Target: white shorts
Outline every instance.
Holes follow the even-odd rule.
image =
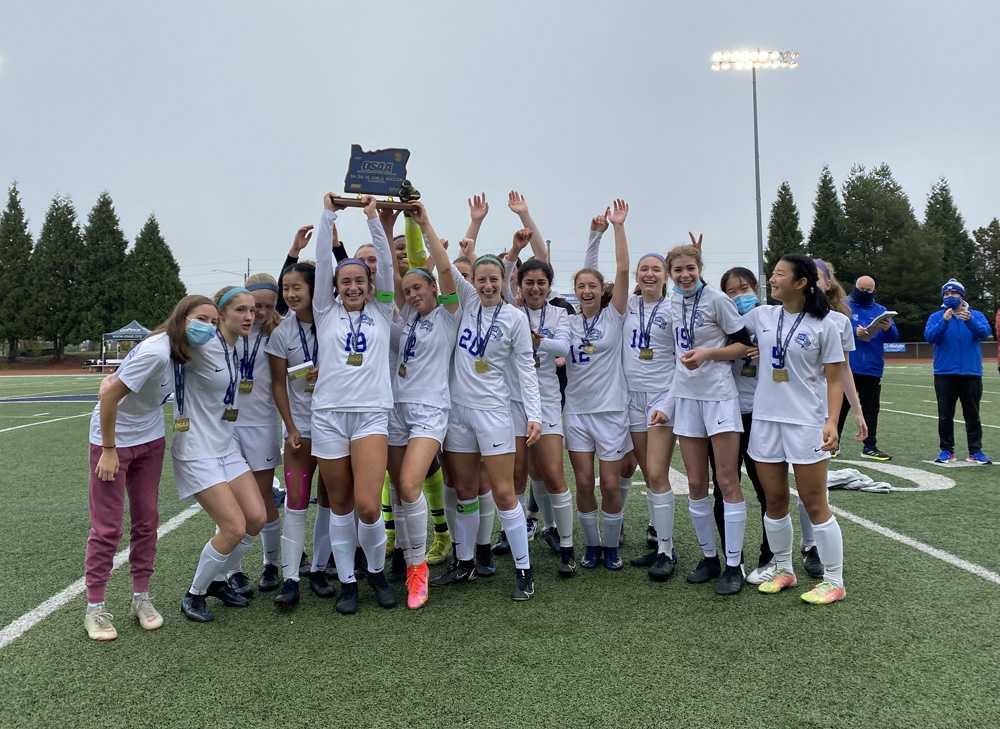
[[[542,403],[541,435],[563,435],[561,408],[558,403],[554,405]],[[510,410],[515,437],[527,437],[527,419],[522,402],[513,400],[510,403]]]
[[[243,474],[252,471],[246,461],[237,450],[222,457],[213,457],[189,460],[172,459],[172,466],[179,498],[188,499],[214,485],[230,482]]]
[[[253,472],[271,470],[281,464],[281,443],[278,430],[277,421],[272,425],[248,426],[241,426],[237,425],[234,429],[234,437],[237,442],[242,455]]]
[[[822,426],[811,426],[753,419],[751,428],[748,449],[748,455],[755,461],[767,463],[784,463],[805,465],[816,463],[830,458],[830,453],[821,449],[822,441]]]
[[[389,446],[405,447],[411,438],[431,438],[443,445],[448,428],[449,410],[419,403],[396,403],[395,408],[389,412],[388,423]]]
[[[656,392],[628,391],[628,415],[630,432],[647,432],[654,409],[665,410],[669,391]],[[665,412],[669,419],[673,413]]]
[[[674,398],[673,431],[675,435],[688,437],[703,438],[726,432],[743,432],[740,402],[738,397],[720,401]]]
[[[312,448],[311,452],[314,457],[328,459],[337,459],[349,456],[351,441],[374,435],[388,436],[388,410],[354,412],[345,412],[328,409],[312,411]]]
[[[618,411],[589,414],[564,414],[564,428],[567,450],[572,452],[595,453],[601,461],[618,461],[633,450],[626,411]]]
[[[448,428],[444,447],[446,451],[462,453],[478,453],[484,456],[502,455],[515,452],[514,434],[510,411],[478,410],[453,403],[449,417]]]

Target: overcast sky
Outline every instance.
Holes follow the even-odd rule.
[[[237,277],[213,269],[276,271],[297,226],[318,220],[324,190],[342,191],[350,145],[410,148],[409,176],[421,190],[439,234],[457,243],[467,225],[466,197],[485,190],[492,205],[478,244],[481,252],[505,249],[518,222],[505,206],[505,192],[515,186],[526,195],[545,236],[551,239],[560,288],[581,264],[589,218],[617,195],[632,203],[628,227],[633,256],[684,242],[689,230],[704,231],[709,281],[731,265],[751,265],[756,257],[750,73],[712,73],[708,61],[716,48],[748,46],[801,51],[799,69],[762,72],[759,81],[764,226],[778,183],[790,181],[808,235],[812,200],[821,167],[828,163],[839,185],[853,164],[889,163],[921,217],[930,185],[946,176],[970,230],[999,215],[1000,125],[996,44],[1000,4],[992,0],[939,2],[865,1],[724,3],[544,1],[516,2],[254,2],[84,3],[0,0],[0,181],[18,181],[36,237],[53,194],[72,196],[83,221],[101,190],[110,190],[130,241],[151,211],[156,214],[190,291],[209,294]],[[360,210],[342,215],[341,234],[353,245],[367,234]],[[606,274],[614,273],[610,235],[600,258]]]

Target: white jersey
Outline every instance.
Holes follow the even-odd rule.
[[[450,403],[448,372],[459,324],[462,317],[460,309],[451,314],[443,305],[436,306],[426,317],[420,316],[414,308],[407,303],[400,313],[401,326],[394,328],[395,346],[393,373],[395,398],[396,402],[417,403],[446,409]]]
[[[454,350],[451,378],[451,395],[453,403],[477,410],[508,411],[512,393],[504,374],[506,370],[514,370],[516,375],[513,381],[518,386],[528,421],[541,422],[540,400],[537,377],[533,362],[532,345],[527,317],[515,306],[505,303],[492,307],[482,308],[476,289],[464,279],[453,265],[452,271],[461,300],[461,317],[458,334],[458,342]],[[485,360],[486,372],[476,371],[477,360]]]
[[[706,360],[696,369],[690,370],[679,360],[686,351],[699,348],[720,348],[726,346],[728,336],[739,332],[744,327],[735,306],[726,295],[706,284],[695,294],[686,297],[676,286],[671,295],[671,313],[675,339],[676,366],[673,380],[672,395],[676,398],[716,401],[733,399],[738,396],[730,361]]]
[[[827,382],[824,371],[824,364],[843,362],[845,357],[841,339],[840,323],[829,315],[821,320],[807,314],[801,320],[797,328],[792,332],[798,315],[785,312],[782,316],[783,306],[762,304],[743,316],[743,324],[756,335],[761,354],[753,415],[754,419],[810,426],[823,426],[827,412]],[[784,367],[788,374],[788,382],[775,382],[772,376],[779,321],[782,327],[782,344],[791,336],[785,355]]]
[[[272,394],[270,364],[265,352],[269,338],[260,326],[255,326],[249,336],[240,337],[236,343],[240,364],[240,377],[241,383],[248,380],[253,382],[250,393],[240,392],[240,412],[238,425],[243,426],[257,426],[274,424],[277,416]]]
[[[118,404],[115,426],[115,445],[122,448],[140,445],[164,437],[165,431],[162,407],[173,391],[174,385],[170,354],[170,343],[166,333],[152,334],[129,351],[116,373],[117,378],[131,391]],[[102,436],[100,424],[100,401],[92,411],[90,426],[90,444],[102,445]]]
[[[641,295],[631,295],[628,300],[623,332],[622,351],[625,377],[629,391],[644,392],[662,392],[670,389],[674,375],[675,366],[674,341],[670,302],[665,299],[652,305],[646,304]],[[652,359],[644,359],[642,355],[647,350],[652,352]]]
[[[375,299],[368,301],[361,311],[348,312],[334,293],[334,269],[332,249],[326,242],[332,240],[334,213],[325,209],[316,230],[317,256],[313,311],[319,334],[319,357],[321,364],[312,402],[313,411],[334,409],[339,411],[360,412],[392,409],[394,404],[391,379],[388,366],[394,305],[391,299],[394,286],[390,248],[379,219],[367,220],[378,260]],[[390,300],[381,301],[385,292]]]
[[[570,355],[566,365],[567,385],[565,393],[566,398],[564,414],[591,414],[605,412],[625,411],[628,400],[622,360],[623,316],[612,305],[608,305],[594,318],[584,323],[583,314],[576,314],[568,317],[571,335]]]
[[[191,347],[192,356],[189,362],[180,366],[183,388],[178,383],[175,395],[175,419],[181,417],[188,418],[189,430],[175,432],[172,444],[172,458],[179,460],[191,460],[207,458],[222,458],[231,454],[239,454],[238,444],[234,438],[235,423],[222,418],[226,408],[239,408],[239,360],[236,346],[230,347],[218,332],[210,341],[199,347]],[[226,405],[227,392],[233,397],[231,403]]]
[[[311,361],[318,367],[316,344],[316,329],[314,323],[301,323],[294,312],[290,311],[288,315],[274,330],[265,347],[265,354],[287,361],[286,369]],[[309,381],[304,377],[295,378],[287,377],[287,386],[289,405],[293,422],[299,431],[308,431],[311,423],[312,403],[313,392],[306,390]]]
[[[856,350],[856,345],[854,335],[854,326],[850,318],[838,311],[831,309],[827,316],[834,323],[838,330],[842,345],[845,352],[850,352]]]
[[[541,309],[533,310],[525,306],[524,310],[528,320],[530,330],[540,337],[536,354],[538,365],[535,369],[538,379],[541,401],[546,409],[553,408],[556,413],[561,409],[561,391],[555,361],[558,357],[568,358],[571,341],[571,332],[569,324],[569,315],[564,308],[547,302]]]

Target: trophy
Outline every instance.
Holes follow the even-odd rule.
[[[348,197],[334,196],[334,202],[338,205],[348,207],[363,207],[362,195],[382,196],[389,199],[377,201],[376,208],[407,211],[412,211],[415,207],[412,203],[420,198],[420,194],[406,178],[406,165],[410,155],[409,150],[393,148],[370,151],[364,151],[360,145],[353,143],[344,187],[345,193],[357,195],[359,197]]]

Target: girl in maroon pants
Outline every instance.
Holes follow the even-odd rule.
[[[190,346],[199,346],[199,330],[213,337],[218,314],[215,305],[206,296],[190,295],[179,301],[170,317],[152,334],[130,351],[118,371],[101,382],[99,399],[91,418],[90,451],[89,507],[91,523],[85,555],[85,576],[87,591],[85,628],[90,638],[96,640],[113,640],[118,636],[110,614],[105,608],[105,590],[121,535],[124,498],[128,494],[131,525],[129,557],[133,587],[131,612],[146,631],[159,628],[164,621],[153,605],[149,595],[149,582],[153,571],[158,527],[158,488],[164,453],[165,437],[162,405],[173,391],[172,359],[183,362],[190,357]]]

